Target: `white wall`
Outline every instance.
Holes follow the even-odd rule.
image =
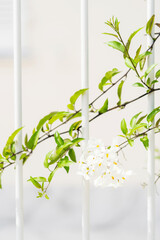
[[[80,6],[80,0],[50,0],[46,1],[38,0],[26,2],[26,15],[28,19],[25,35],[25,41],[28,42],[28,53],[23,60],[23,118],[24,132],[30,132],[36,125],[39,119],[48,113],[54,110],[65,110],[70,97],[74,92],[80,88]],[[121,23],[120,28],[125,40],[132,31],[144,25],[146,21],[146,1],[140,0],[136,1],[120,0],[108,1],[104,0],[94,1],[89,1],[89,10],[90,76],[90,99],[92,100],[99,92],[97,86],[105,72],[115,67],[123,71],[127,68],[124,66],[121,54],[107,47],[105,42],[111,40],[111,38],[102,34],[104,32],[109,30],[104,23],[108,19],[113,16],[117,16]],[[1,118],[0,131],[0,148],[2,148],[8,136],[13,130],[13,120],[14,116],[13,103],[13,58],[4,58],[0,60],[0,74],[1,78],[0,99]],[[129,120],[131,116],[146,107],[146,98],[138,103],[126,108],[125,110],[112,112],[101,117],[91,124],[91,137],[98,138],[102,138],[109,145],[113,137],[120,133],[120,129],[119,124],[124,116]],[[52,139],[37,148],[37,149],[24,168],[24,175],[27,180],[31,174],[32,176],[45,174],[45,170],[43,170],[43,162],[46,152],[52,149]],[[138,146],[133,149],[126,149],[126,155],[127,159],[126,166],[141,173],[145,172],[146,156],[142,146]],[[62,183],[69,184],[75,183],[80,184],[80,178],[76,175],[74,166],[71,171],[73,175],[67,176],[62,170],[62,174],[58,174],[55,180],[56,184]],[[124,94],[124,100],[133,97],[137,94],[137,89],[129,91],[126,86]],[[4,182],[14,182],[14,171],[10,170],[8,177],[4,177]],[[158,13],[160,8],[160,4],[156,0],[156,22],[160,21]],[[140,184],[141,178],[133,177],[132,181]],[[134,73],[129,79],[129,81],[135,81]],[[100,106],[106,98],[104,97],[96,106]],[[139,34],[140,40],[145,39],[143,35]],[[137,41],[133,47],[140,45]],[[116,103],[118,99],[113,99],[112,101]],[[158,52],[155,59],[158,61]],[[115,89],[112,94],[117,94]],[[136,40],[139,40],[137,36]]]

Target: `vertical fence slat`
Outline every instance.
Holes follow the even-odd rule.
[[[155,240],[155,183],[154,185],[155,179],[155,141],[154,132],[152,131],[148,134],[149,140],[148,160],[148,183],[147,210],[147,214],[148,234],[148,240]],[[147,20],[149,20],[155,12],[155,1],[153,0],[147,0]],[[154,93],[151,93],[148,97],[148,113],[150,113],[154,108]],[[154,49],[153,52],[151,56],[149,56],[148,61],[148,67],[154,64]],[[152,39],[150,36],[147,36],[147,45],[150,46],[151,46],[153,40]],[[151,80],[154,80],[154,71],[152,71],[150,75]],[[154,29],[153,27],[152,34],[154,34]]]
[[[22,127],[22,85],[21,81],[22,75],[21,52],[21,0],[14,0],[13,3],[14,28],[14,99],[15,119],[14,121],[15,129]],[[16,165],[16,217],[16,240],[23,240],[23,177],[22,164],[22,160],[21,162],[17,156]],[[22,140],[22,132],[20,132],[17,137],[17,146],[16,151],[20,151],[21,150]]]
[[[87,88],[89,87],[88,68],[88,0],[81,0],[81,80],[81,84],[82,88]],[[85,240],[89,240],[89,198],[90,193],[89,188],[89,181],[84,180],[83,178],[83,182],[82,203],[82,239]],[[88,110],[89,98],[88,90],[82,97],[82,134],[84,139],[85,137],[85,142],[87,143],[89,136],[89,114]]]

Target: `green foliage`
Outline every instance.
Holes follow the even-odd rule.
[[[125,50],[125,48],[120,42],[114,41],[110,41],[106,44],[109,46],[117,50],[122,52],[123,54]]]
[[[135,87],[141,87],[145,88],[145,86],[141,83],[137,82],[132,85]]]
[[[76,102],[79,97],[85,93],[88,89],[87,87],[86,89],[82,89],[78,91],[77,91],[71,96],[70,100],[70,104],[67,105],[70,110],[74,110],[76,108],[74,107]]]
[[[33,150],[34,150],[37,145],[39,137],[41,130],[42,129],[40,129],[36,131],[30,138],[26,145],[27,148]]]
[[[99,86],[98,86],[101,91],[103,91],[104,86],[111,85],[112,83],[112,78],[119,73],[120,73],[117,68],[114,68],[110,71],[106,72],[105,76],[104,76],[99,84]]]
[[[45,123],[49,120],[55,115],[59,112],[51,112],[51,113],[42,118],[39,122],[37,126],[37,131],[41,129]]]
[[[119,100],[117,103],[117,105],[121,105],[121,100],[122,90],[124,83],[124,81],[122,80],[119,85],[117,91],[117,93]]]
[[[131,42],[133,38],[139,31],[143,29],[143,28],[144,27],[140,28],[132,33],[128,39],[128,41],[127,41],[124,53],[124,58],[128,57],[128,53],[130,46]]]
[[[128,132],[127,125],[125,120],[124,118],[121,122],[121,130],[125,136]]]
[[[135,65],[136,65],[133,59],[129,59],[127,56],[125,59],[125,65],[129,68],[133,70],[135,70]]]
[[[149,144],[149,140],[147,136],[143,136],[145,137],[140,138],[140,140],[143,144],[146,150],[148,150]]]
[[[64,140],[63,140],[57,130],[54,135],[54,138],[57,145],[59,147],[64,144]]]
[[[78,137],[77,136],[77,135],[75,132],[73,135],[73,131],[79,130],[78,129],[80,126],[82,122],[82,120],[79,121],[75,122],[70,126],[69,133],[72,138]]]
[[[14,142],[15,144],[14,140],[17,135],[22,129],[24,127],[22,127],[18,129],[13,132],[8,139],[6,144],[3,150],[3,155],[4,157],[8,157],[13,155],[13,151],[12,153],[13,147],[12,149]]]
[[[158,64],[154,64],[149,67],[148,68],[145,72],[144,77],[145,75],[145,79],[149,74],[157,65]]]
[[[103,105],[99,110],[99,113],[102,114],[106,112],[107,112],[108,108],[108,100],[107,98]]]
[[[75,152],[73,148],[72,147],[69,151],[69,154],[68,152],[70,159],[74,162],[76,162],[76,156]]]
[[[151,35],[152,30],[155,18],[155,15],[153,15],[149,20],[146,25],[146,33],[149,35]]]
[[[136,114],[131,118],[130,123],[131,128],[135,127],[137,123],[137,119],[142,112],[140,112]]]
[[[156,115],[156,114],[160,112],[160,107],[158,107],[154,109],[147,117],[147,121],[149,122],[153,122]]]
[[[160,70],[158,70],[155,75],[156,78],[158,79],[160,76]]]

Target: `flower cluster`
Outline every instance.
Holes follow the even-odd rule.
[[[86,180],[90,180],[93,181],[96,186],[110,186],[117,187],[124,183],[126,179],[127,175],[129,175],[131,171],[125,171],[122,165],[119,160],[118,152],[120,149],[118,144],[114,141],[112,145],[108,148],[105,147],[104,143],[100,140],[89,140],[87,145],[85,148],[78,164],[79,166],[79,174],[83,176]]]

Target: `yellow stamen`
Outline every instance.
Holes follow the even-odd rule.
[[[89,168],[86,169],[89,170]]]
[[[108,152],[106,155],[107,159],[109,156]]]
[[[116,161],[115,163],[114,161],[113,164],[117,165]]]
[[[113,181],[114,180],[114,176],[112,176]]]
[[[92,171],[95,172],[95,170]]]
[[[102,164],[103,163],[99,163],[99,168]]]
[[[97,145],[96,148],[97,146],[97,148],[101,146]]]
[[[104,175],[106,175],[106,172],[104,172]]]
[[[119,147],[119,145],[114,145],[117,147]]]
[[[123,180],[126,180],[124,179],[126,178],[122,177]]]

